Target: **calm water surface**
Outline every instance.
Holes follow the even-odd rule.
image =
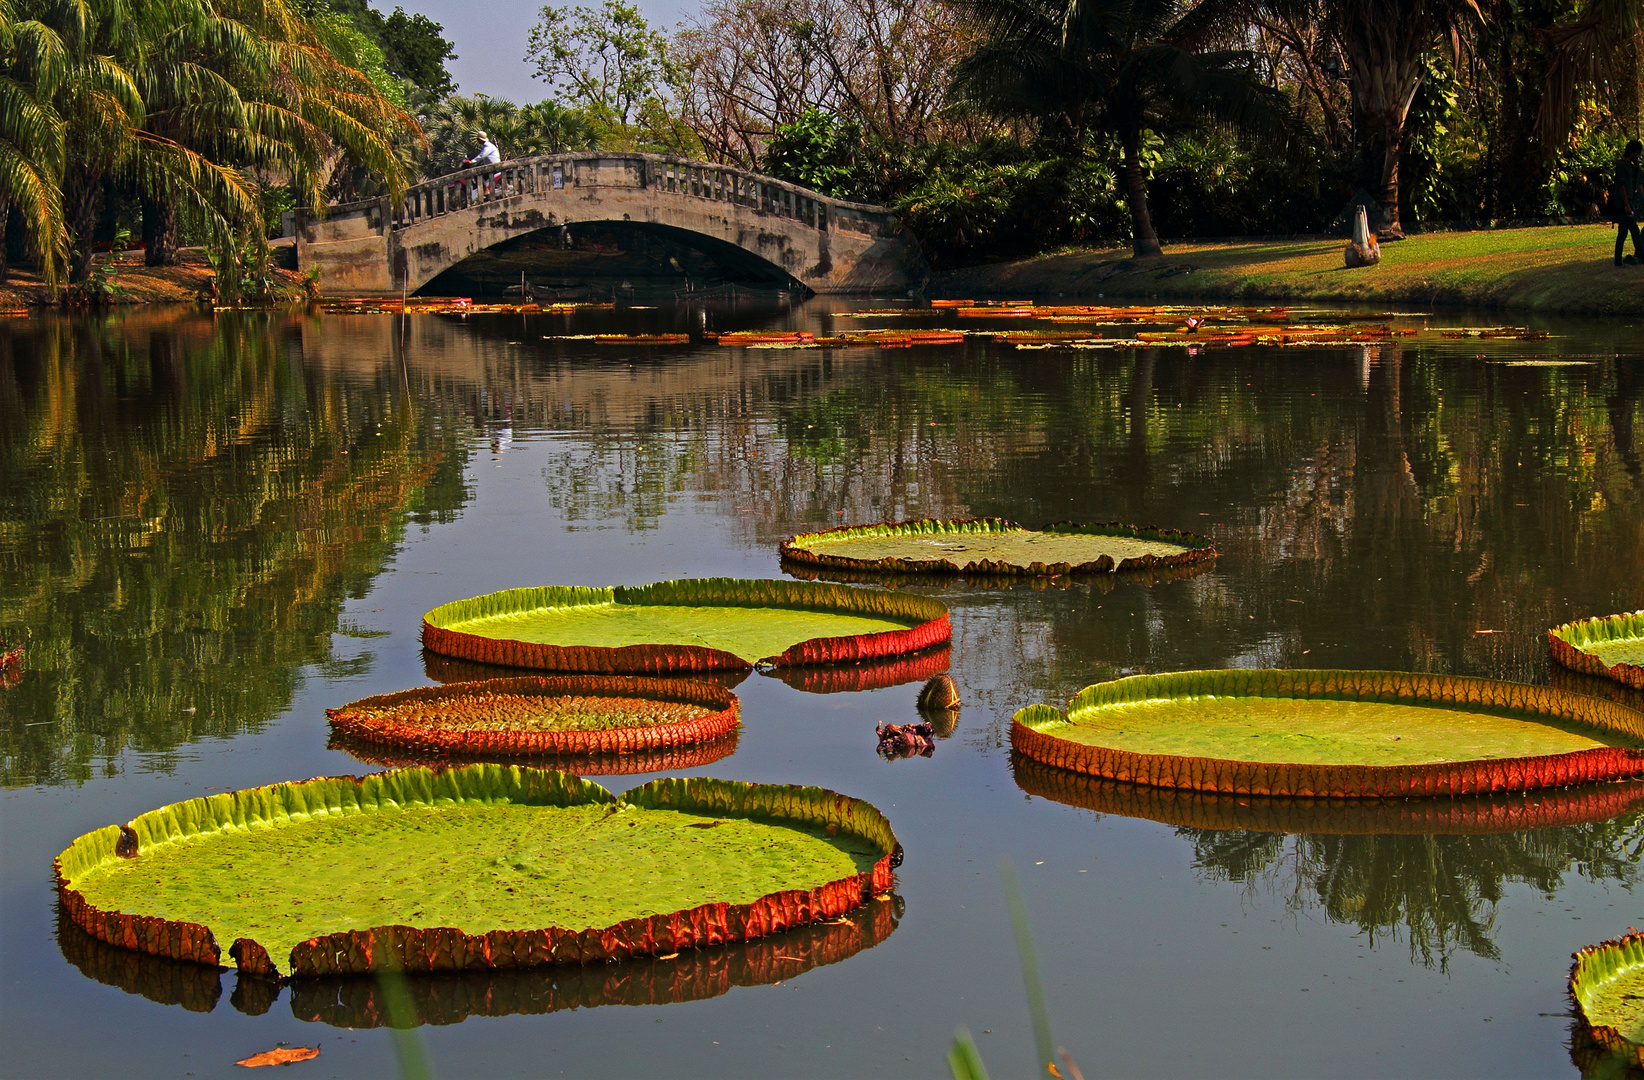
[[[1493,807],[1580,822],[1530,831],[1432,834],[1436,819],[1142,797],[1011,763],[1009,714],[1118,674],[1232,666],[1393,668],[1548,682],[1544,627],[1575,617],[1644,607],[1644,363],[1636,326],[1551,323],[1552,342],[1484,342],[1423,335],[1394,346],[1217,350],[1018,351],[973,339],[963,347],[837,351],[609,347],[544,335],[787,326],[823,331],[886,324],[834,314],[882,304],[818,299],[793,309],[593,311],[570,316],[219,316],[158,312],[0,326],[0,634],[27,648],[27,674],[0,698],[0,1073],[9,1076],[230,1076],[234,1059],[284,1043],[324,1047],[296,1076],[395,1076],[394,1049],[368,982],[285,988],[275,1000],[234,978],[105,948],[58,922],[50,861],[77,834],[175,800],[222,789],[374,768],[328,746],[325,706],[468,673],[420,654],[420,614],[447,600],[528,583],[616,584],[705,575],[780,577],[776,543],[811,527],[918,516],[1003,515],[1026,522],[1123,520],[1214,534],[1223,554],[1212,571],[1172,580],[1103,580],[1046,588],[915,582],[954,609],[951,667],[966,701],[958,726],[928,760],[875,757],[874,723],[912,719],[918,682],[854,690],[754,673],[739,685],[745,726],[734,754],[695,772],[753,781],[819,784],[870,800],[888,813],[907,852],[894,897],[845,926],[640,965],[420,981],[418,1035],[438,1076],[942,1076],[954,1026],[969,1027],[996,1077],[1031,1073],[1032,1033],[997,865],[1007,855],[1021,873],[1055,1034],[1088,1076],[1574,1076],[1564,983],[1572,950],[1643,923],[1644,788],[1536,800]],[[602,778],[619,792],[651,776]]]

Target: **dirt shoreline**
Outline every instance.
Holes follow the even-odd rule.
[[[144,253],[139,250],[113,256],[101,255],[93,259],[93,277],[101,278],[104,267],[113,266],[114,272],[109,282],[114,291],[111,296],[100,298],[96,306],[109,307],[154,304],[186,304],[209,303],[215,272],[201,250],[183,250],[175,265],[155,267],[144,266]],[[0,310],[21,311],[26,309],[57,308],[75,310],[90,306],[85,298],[71,297],[67,289],[48,289],[36,271],[29,268],[12,267],[0,287]],[[301,277],[295,272],[275,267],[272,272],[278,284],[300,295]]]
[[[1644,266],[1612,266],[1613,225],[1582,225],[1423,235],[1384,245],[1380,265],[1350,271],[1343,266],[1344,241],[1331,238],[1168,245],[1163,256],[1133,259],[1127,248],[1067,251],[935,273],[926,289],[931,296],[980,299],[1008,296],[1122,299],[1270,301],[1411,304],[1564,315],[1633,316],[1644,314]]]

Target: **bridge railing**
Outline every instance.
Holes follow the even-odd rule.
[[[819,230],[841,229],[869,236],[887,235],[895,230],[895,219],[886,208],[837,200],[798,186],[733,167],[654,155],[587,152],[571,154],[542,155],[466,169],[412,186],[392,217],[395,230],[479,205],[503,201],[523,194],[589,187],[646,188],[663,195],[737,204],[767,215],[795,220]]]

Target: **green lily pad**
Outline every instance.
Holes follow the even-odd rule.
[[[207,960],[218,939],[237,941],[233,954],[243,969],[273,965],[295,974],[355,973],[395,965],[420,970],[596,960],[668,952],[707,940],[739,940],[836,915],[888,886],[894,838],[882,816],[865,804],[813,788],[766,787],[702,779],[653,781],[618,798],[594,783],[553,771],[477,765],[441,772],[418,768],[360,778],[325,778],[191,800],[79,838],[57,861],[60,888],[69,917],[94,936],[181,959]],[[148,935],[131,920],[146,920],[159,928]]]
[[[1582,949],[1575,956],[1569,979],[1569,994],[1574,1003],[1578,1021],[1591,1039],[1607,1052],[1644,1067],[1644,935],[1630,930],[1623,938]]]
[[[423,641],[429,651],[495,664],[586,672],[661,672],[863,661],[913,652],[949,640],[947,608],[935,600],[892,592],[818,583],[732,579],[689,579],[636,588],[547,587],[509,590],[441,606],[425,615]]]
[[[1637,689],[1644,689],[1644,610],[1636,613],[1607,616],[1573,622],[1548,630],[1548,639],[1553,659],[1566,667],[1588,674],[1608,678]]]
[[[1398,796],[1522,790],[1644,775],[1644,715],[1620,705],[1545,688],[1476,679],[1386,672],[1234,670],[1131,677],[1085,688],[1066,711],[1034,705],[1017,712],[1012,725],[1012,745],[1024,755],[1059,767],[1129,782],[1206,791],[1303,796]]]
[[[921,520],[836,528],[789,538],[781,547],[782,558],[792,563],[850,570],[880,570],[909,573],[992,574],[1047,576],[1092,572],[1097,573],[1179,566],[1215,558],[1213,541],[1173,530],[1143,529],[1116,523],[1095,525],[1055,524],[1035,531],[1001,518],[969,520]]]

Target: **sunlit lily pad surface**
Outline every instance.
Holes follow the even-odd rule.
[[[1636,1066],[1644,1066],[1644,934],[1630,932],[1620,939],[1585,948],[1577,954],[1570,974],[1569,993],[1575,1004],[1578,1019],[1594,1042],[1611,1054],[1630,1060]]]
[[[1644,715],[1620,705],[1545,688],[1478,679],[1367,671],[1231,670],[1130,677],[1085,688],[1066,710],[1032,705],[1015,713],[1011,742],[1019,753],[1061,768],[1133,783],[1206,791],[1307,796],[1381,796],[1450,795],[1523,790],[1644,775]]]
[[[623,676],[560,676],[496,679],[414,689],[364,699],[327,711],[334,732],[347,738],[435,754],[620,754],[688,746],[726,737],[737,729],[738,711],[736,696],[717,684]]]
[[[555,670],[605,672],[656,672],[737,668],[763,663],[779,666],[858,661],[911,653],[950,639],[947,608],[936,600],[886,591],[820,583],[734,579],[689,579],[635,588],[548,587],[510,590],[444,605],[424,616],[423,642],[430,651],[485,662]]]
[[[1578,621],[1548,630],[1549,644],[1555,661],[1569,668],[1589,674],[1610,678],[1629,686],[1644,690],[1644,611],[1629,614],[1615,615]]]
[[[656,781],[616,797],[595,783],[550,770],[476,764],[443,772],[421,769],[275,785],[178,803],[78,838],[57,860],[60,893],[68,916],[94,937],[161,955],[216,964],[224,941],[242,969],[294,975],[349,974],[397,964],[414,971],[587,962],[666,953],[710,942],[743,940],[842,914],[889,887],[895,840],[884,817],[867,804],[815,788],[760,786],[698,778]]]
[[[1042,575],[1141,569],[1183,565],[1215,558],[1215,548],[1210,540],[1184,533],[1119,525],[1052,525],[1040,530],[1028,529],[1005,519],[923,520],[839,528],[795,536],[781,546],[783,558],[795,563],[858,570],[884,570],[917,573],[984,573]]]

